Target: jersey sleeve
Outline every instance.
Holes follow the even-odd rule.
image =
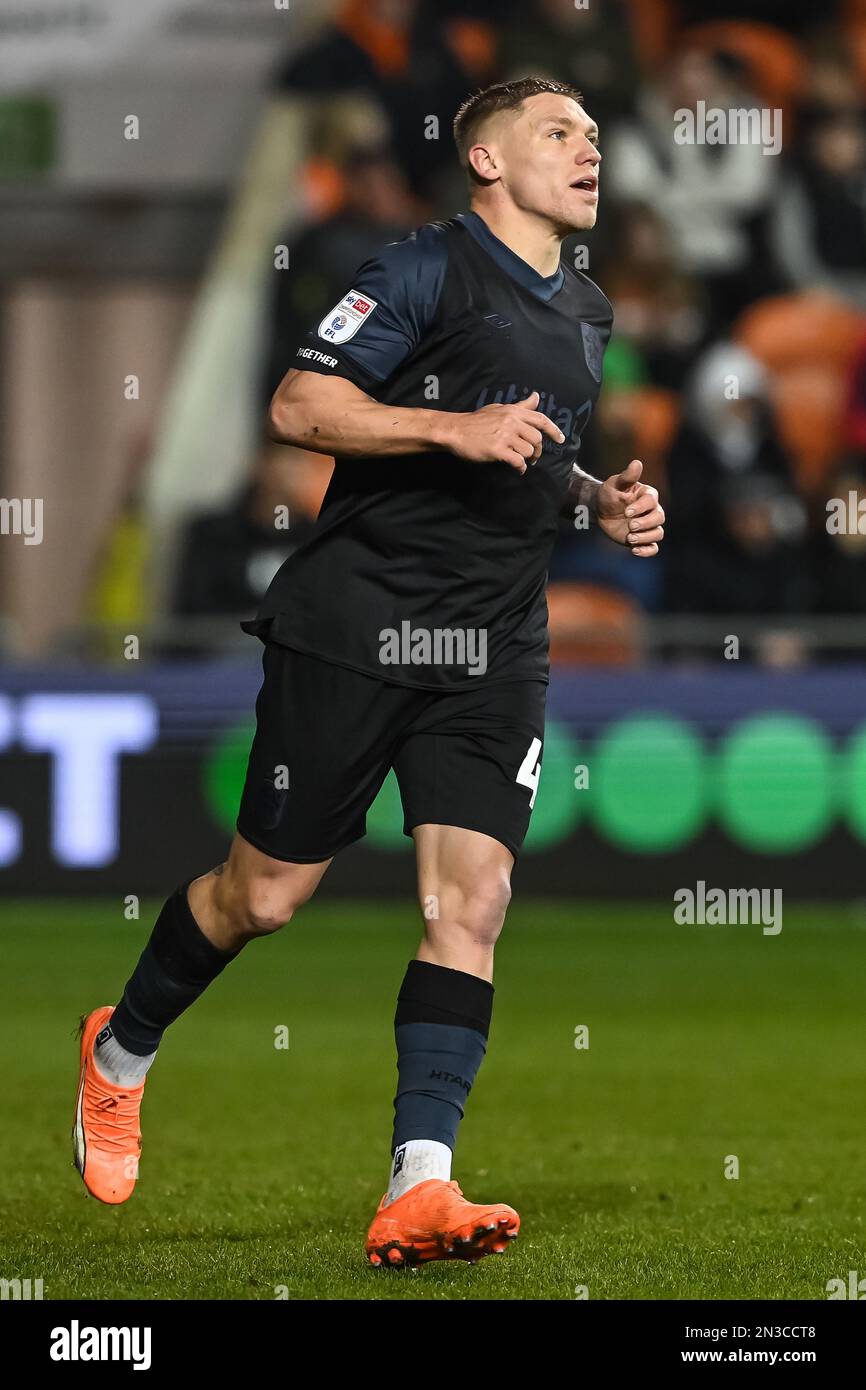
[[[384,247],[377,256],[365,262],[356,273],[351,290],[310,329],[289,365],[298,369],[345,377],[371,395],[414,351],[433,320],[443,284],[447,259],[444,234],[438,224],[430,224],[403,240]]]

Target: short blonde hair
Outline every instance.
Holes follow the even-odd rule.
[[[453,133],[461,165],[471,180],[477,180],[477,176],[469,163],[468,156],[482,124],[491,114],[501,111],[518,109],[524,101],[533,96],[545,93],[561,94],[573,99],[582,105],[583,95],[571,84],[542,78],[528,77],[512,81],[496,83],[475,93],[462,103],[457,112],[453,124]]]

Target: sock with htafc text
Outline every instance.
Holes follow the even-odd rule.
[[[398,1090],[394,1101],[395,1119],[392,1146],[392,1166],[386,1203],[396,1200],[417,1183],[433,1178],[450,1179],[451,1158],[466,1099],[484,1057],[491,1019],[494,990],[492,984],[472,974],[414,959],[410,962],[399,993],[394,1025],[398,1059]]]

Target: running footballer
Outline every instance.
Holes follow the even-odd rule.
[[[310,328],[271,404],[269,429],[275,440],[335,456],[334,472],[312,537],[285,561],[248,630],[265,644],[257,723],[234,839],[226,863],[184,884],[168,899],[117,1006],[97,1007],[84,1021],[73,1139],[75,1162],[90,1193],[107,1203],[125,1202],[136,1182],[142,1090],[164,1032],[253,938],[279,930],[314,893],[335,853],[364,836],[366,813],[392,767],[400,785],[405,833],[414,839],[424,935],[399,989],[395,1020],[398,1078],[388,1186],[367,1234],[366,1253],[373,1266],[502,1253],[519,1231],[519,1215],[510,1205],[469,1203],[450,1174],[458,1128],[487,1047],[493,1000],[493,953],[509,901],[511,871],[527,830],[541,772],[548,665],[546,571],[561,515],[583,504],[605,533],[641,559],[657,554],[665,522],[656,491],[641,482],[641,462],[600,483],[577,467],[580,438],[597,401],[612,318],[611,305],[593,281],[561,260],[561,241],[596,222],[600,160],[596,128],[574,87],[528,78],[491,86],[464,103],[453,122],[456,145],[471,186],[471,210],[446,222],[427,224],[362,266],[342,299]]]

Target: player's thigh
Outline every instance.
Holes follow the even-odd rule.
[[[534,805],[543,751],[546,684],[528,680],[446,695],[432,703],[414,722],[401,743],[394,763],[404,811],[404,833],[411,834],[421,825],[461,828],[494,840],[515,859],[520,853]],[[451,857],[459,867],[470,861],[473,853],[468,848]]]
[[[257,727],[250,755],[236,828],[247,844],[276,860],[317,865],[366,833],[366,813],[388,772],[399,727],[402,690],[342,667],[269,643],[264,651],[264,679],[256,704]]]

